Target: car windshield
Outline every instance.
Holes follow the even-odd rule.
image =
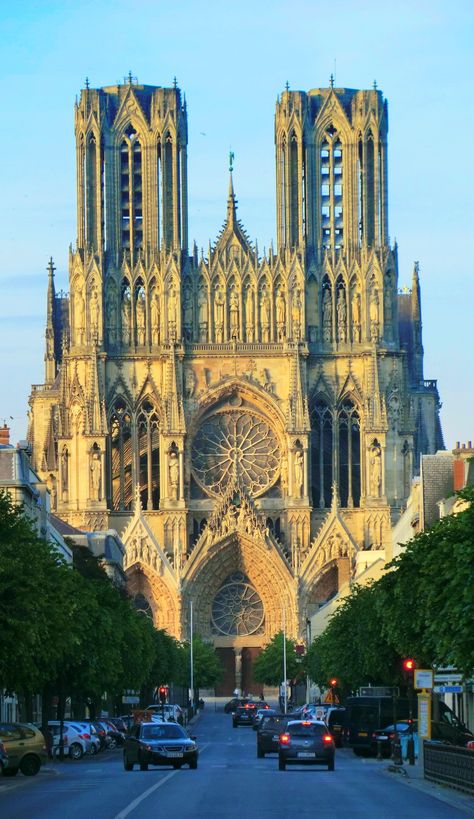
[[[263,728],[267,728],[271,730],[280,728],[281,726],[285,726],[288,721],[288,717],[284,715],[272,715],[268,716],[264,716],[261,724]]]
[[[186,738],[186,735],[179,725],[165,724],[158,724],[156,725],[151,725],[143,726],[142,731],[142,738],[150,740],[151,739],[155,740],[162,739],[181,739]]]

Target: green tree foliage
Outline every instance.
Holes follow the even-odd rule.
[[[194,686],[196,690],[213,687],[222,677],[223,669],[213,646],[207,643],[198,635],[193,635],[193,668]],[[188,641],[181,645],[180,656],[180,673],[179,682],[185,686],[189,686],[190,682],[190,645]]]
[[[343,600],[331,619],[323,634],[315,639],[308,650],[305,660],[305,667],[310,677],[321,687],[327,687],[329,679],[334,676],[338,679],[341,689],[346,692],[356,688],[362,684],[381,684],[393,679],[397,672],[399,658],[396,652],[386,639],[381,636],[377,598],[377,583],[369,586],[355,586],[349,596]]]
[[[253,668],[253,674],[256,681],[267,685],[274,686],[280,685],[283,679],[283,653],[284,641],[283,632],[279,631],[271,640],[256,659]],[[286,638],[286,663],[287,679],[293,679],[297,677],[301,671],[301,664],[299,659],[296,654],[296,641]]]

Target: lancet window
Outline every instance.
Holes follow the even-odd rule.
[[[328,508],[331,504],[333,482],[337,482],[340,502],[343,507],[356,507],[360,505],[361,486],[360,467],[360,417],[357,409],[351,401],[344,401],[334,412],[324,400],[319,400],[314,405],[311,416],[312,432],[312,495],[313,505],[318,508]]]
[[[141,502],[144,509],[158,509],[160,494],[159,467],[159,420],[153,404],[147,400],[143,402],[137,414],[133,416],[122,398],[117,398],[110,419],[110,491],[112,508],[117,511],[130,510],[132,506],[137,484],[139,486]]]
[[[321,211],[321,242],[323,248],[329,248],[340,249],[343,241],[343,150],[341,141],[335,129],[331,126],[326,133],[320,149]]]
[[[142,246],[143,240],[142,162],[142,148],[137,134],[131,126],[126,133],[121,145],[120,156],[121,211],[122,248],[130,250],[132,248],[136,250]]]

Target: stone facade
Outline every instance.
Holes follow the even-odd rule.
[[[285,90],[277,102],[275,124],[277,180],[277,249],[261,255],[237,218],[231,166],[226,218],[220,234],[205,255],[188,249],[187,165],[187,110],[179,89],[137,85],[131,78],[126,85],[82,90],[75,112],[78,194],[77,244],[69,259],[70,299],[55,296],[53,263],[49,267],[45,384],[33,386],[29,435],[36,467],[53,490],[56,515],[82,530],[118,529],[126,546],[125,564],[132,593],[148,604],[156,625],[183,639],[188,633],[189,604],[192,599],[196,630],[223,650],[255,651],[282,627],[283,608],[289,633],[305,638],[307,618],[354,573],[360,552],[379,551],[391,542],[392,519],[406,500],[421,452],[435,453],[442,445],[436,381],[424,381],[419,272],[415,263],[412,289],[399,294],[397,248],[389,245],[387,190],[387,105],[380,91],[321,88],[307,93]]]

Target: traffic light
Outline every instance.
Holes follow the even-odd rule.
[[[336,687],[338,683],[338,679],[334,677],[329,680],[329,683],[332,688]]]
[[[412,658],[407,658],[403,660],[403,668],[405,672],[412,672],[414,671],[416,667],[416,663],[414,659]]]
[[[160,686],[159,691],[159,695],[160,703],[164,704],[166,703],[168,690],[166,686]]]

